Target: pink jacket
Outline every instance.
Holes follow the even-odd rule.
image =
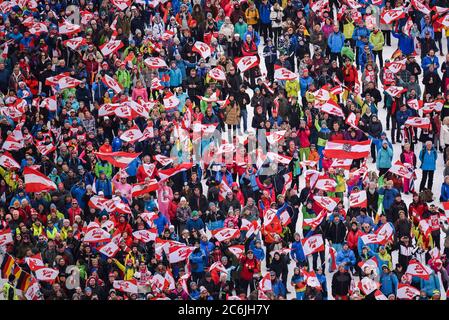
[[[131,193],[132,187],[131,185],[127,183],[123,184],[120,182],[114,179],[112,181],[114,189],[114,191],[117,190],[119,190],[121,194],[121,196],[126,198],[129,202],[130,203],[132,202],[132,198]]]
[[[168,213],[168,211],[169,205],[173,198],[173,193],[172,189],[168,186],[166,186],[160,185],[159,189],[157,191],[158,203],[159,211],[166,216],[166,217],[170,222],[170,217]]]
[[[132,99],[135,101],[137,101],[137,99],[139,96],[142,97],[145,102],[148,102],[148,96],[146,88],[142,87],[143,88],[134,88],[132,92]]]

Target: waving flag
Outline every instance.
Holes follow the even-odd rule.
[[[59,90],[61,90],[69,88],[74,88],[80,85],[82,81],[79,80],[71,77],[67,73],[63,73],[56,76],[47,78],[45,82],[46,85],[49,85],[55,87]]]
[[[287,131],[286,130],[282,130],[271,132],[274,130],[270,130],[270,132],[266,131],[266,136],[267,140],[270,144],[274,144],[280,141],[285,135]]]
[[[118,9],[122,11],[126,9],[131,5],[132,1],[130,0],[110,0],[112,4],[118,8]]]
[[[163,100],[165,109],[169,110],[174,109],[180,104],[180,100],[174,95],[170,92],[168,92],[165,96]]]
[[[208,73],[209,76],[214,79],[218,81],[225,81],[226,79],[226,75],[224,71],[220,68],[216,67],[216,68],[211,69]]]
[[[394,233],[394,229],[391,223],[387,223],[383,225],[375,231],[376,234],[383,239],[380,243],[380,244],[385,245],[388,241],[393,239]]]
[[[338,204],[339,200],[340,202],[339,198],[334,198],[322,196],[315,196],[313,199],[318,205],[324,209],[325,209],[330,212],[332,212]]]
[[[120,93],[123,89],[119,83],[113,78],[105,74],[102,79],[102,82],[108,87],[112,89],[116,94]]]
[[[441,15],[448,12],[449,10],[449,8],[437,6],[433,6],[435,7],[432,7],[432,11],[436,12],[439,15]]]
[[[9,229],[5,229],[0,231],[0,247],[1,247],[7,244],[12,243],[14,242],[12,236],[11,230]]]
[[[363,191],[356,192],[352,192],[349,197],[349,204],[351,208],[366,208],[367,206],[367,195],[365,190],[361,190]]]
[[[417,260],[411,260],[407,268],[406,273],[419,278],[426,280],[428,280],[432,271],[429,266],[424,266],[422,263]]]
[[[123,47],[123,44],[121,40],[114,40],[112,39],[108,42],[100,46],[101,53],[106,57],[114,53],[118,50]]]
[[[8,136],[5,140],[2,146],[3,151],[4,150],[13,151],[17,151],[23,148],[24,146],[23,141],[19,141],[12,137],[13,136]]]
[[[133,294],[137,294],[138,292],[137,280],[135,279],[131,280],[114,280],[113,284],[113,288],[121,292],[123,292]]]
[[[147,64],[149,68],[154,69],[164,68],[168,68],[167,64],[166,63],[162,58],[156,57],[149,57],[144,60],[145,64]]]
[[[317,252],[324,251],[325,249],[323,238],[321,234],[316,234],[301,240],[303,248],[304,254],[307,256]]]
[[[365,245],[372,244],[380,244],[383,242],[384,238],[383,236],[373,233],[369,233],[371,234],[366,234],[360,237]]]
[[[138,197],[147,193],[150,193],[159,189],[159,185],[157,180],[155,179],[151,179],[150,181],[139,184],[134,184],[131,191],[132,195],[133,198]]]
[[[414,173],[414,169],[413,166],[412,166],[407,163],[408,164],[404,164],[399,160],[397,160],[392,166],[389,170],[391,172],[395,174],[403,177],[409,179],[411,179]]]
[[[318,178],[314,186],[314,188],[325,191],[330,192],[335,192],[335,189],[337,185],[336,181],[326,176],[322,176]]]
[[[82,46],[87,45],[87,42],[85,38],[81,37],[77,37],[75,38],[74,38],[63,41],[63,44],[73,50],[76,50]]]
[[[110,239],[111,237],[111,235],[106,231],[101,228],[94,228],[90,230],[84,235],[83,241],[86,242],[102,242]]]
[[[220,242],[227,240],[233,239],[237,239],[240,235],[240,231],[238,229],[226,228],[221,228],[212,231],[212,234],[215,239]]]
[[[41,192],[53,190],[57,190],[57,185],[46,176],[40,172],[36,170],[29,167],[25,167],[23,171],[25,186],[25,192]]]
[[[60,272],[56,270],[51,268],[45,267],[37,267],[37,268],[34,272],[37,280],[46,282],[53,283],[59,273]]]
[[[413,7],[417,10],[421,12],[425,15],[427,15],[431,14],[431,10],[427,5],[423,3],[418,0],[411,0],[411,3]]]
[[[338,104],[333,100],[329,99],[329,100],[320,106],[320,110],[328,114],[337,116],[345,118],[343,117],[345,117],[344,113]]]
[[[358,284],[359,287],[363,294],[368,295],[375,291],[379,289],[379,283],[375,281],[368,277],[363,277],[361,281]]]
[[[154,229],[144,230],[139,230],[132,233],[133,237],[145,243],[156,240],[158,234],[157,229],[153,228]]]
[[[59,25],[59,34],[64,35],[71,35],[77,33],[81,31],[81,27],[79,25],[73,24],[65,20],[64,21],[64,22],[60,24]]]
[[[134,125],[134,126],[124,132],[120,135],[120,139],[126,142],[133,143],[139,140],[139,139],[143,137],[143,134],[137,126],[138,125]]]
[[[154,160],[155,160],[161,164],[164,167],[172,163],[173,163],[173,159],[170,158],[159,154],[158,155],[154,155]]]
[[[331,165],[331,167],[336,168],[341,168],[345,170],[349,170],[352,164],[353,160],[354,159],[334,159]]]
[[[228,246],[229,251],[239,259],[244,256],[245,249],[243,245],[234,245],[229,247]]]
[[[124,169],[125,168],[136,158],[141,154],[139,153],[115,152],[107,153],[98,152],[94,152],[94,153],[99,159],[110,162],[113,166]]]
[[[41,103],[39,107],[41,108],[45,108],[49,111],[52,112],[56,112],[57,110],[57,100],[56,96],[49,96],[51,97],[44,98]]]
[[[38,36],[40,36],[41,33],[48,33],[48,29],[46,25],[44,23],[40,22],[35,22],[29,27],[28,31],[32,34]]]
[[[169,263],[176,263],[181,261],[185,261],[195,249],[195,247],[191,247],[184,245],[175,245],[169,247],[169,251],[168,256]]]
[[[411,300],[420,295],[420,291],[414,287],[408,284],[399,283],[398,285],[397,294],[397,298],[403,300]]]
[[[239,57],[234,59],[235,62],[240,72],[244,72],[259,65],[259,59],[256,57],[258,56],[246,56],[242,57]]]
[[[372,257],[369,259],[364,261],[360,261],[358,264],[361,270],[365,272],[366,267],[367,268],[372,270],[378,268],[378,261],[376,257]]]
[[[390,96],[398,98],[409,89],[397,86],[390,86],[384,89],[386,93],[388,93]]]
[[[3,151],[3,153],[0,157],[0,166],[1,166],[9,170],[19,169],[21,168],[19,163],[15,160],[9,152],[5,151]]]
[[[410,126],[424,129],[428,129],[430,126],[430,119],[428,118],[414,117],[410,117],[406,120],[405,124]]]
[[[380,290],[376,290],[374,294],[376,300],[388,300],[388,299]]]
[[[210,46],[203,42],[197,41],[196,41],[192,49],[193,52],[196,52],[200,54],[203,59],[205,59],[210,56],[211,56],[211,50]]]
[[[193,167],[193,163],[183,163],[173,168],[163,170],[159,170],[159,177],[162,179],[160,180],[165,180],[181,172],[186,171],[192,168]]]
[[[306,226],[308,226],[312,228],[317,228],[322,222],[326,216],[326,211],[324,210],[322,210],[317,217],[308,219],[303,219],[303,227]]]
[[[401,72],[402,67],[406,66],[406,62],[407,60],[405,57],[405,59],[398,61],[394,61],[387,64],[386,65],[386,66],[389,70],[395,74],[397,74],[400,70]]]
[[[406,104],[411,108],[418,111],[419,110],[423,107],[423,100],[413,99],[409,100],[408,100]]]
[[[370,154],[370,140],[362,141],[359,142],[347,140],[336,140],[334,141],[327,141],[324,151],[324,153],[327,158],[348,159],[354,159],[367,158]]]
[[[399,8],[397,8],[383,11],[380,16],[380,23],[385,24],[392,24],[392,22],[393,22],[400,19],[405,18],[406,15],[403,8],[401,7]]]
[[[56,146],[52,143],[48,144],[44,144],[42,141],[42,143],[36,144],[36,147],[39,152],[43,155],[47,155],[55,151],[56,150]]]
[[[295,73],[291,71],[286,68],[282,67],[278,65],[275,65],[274,79],[277,80],[294,80],[299,78],[299,76]]]

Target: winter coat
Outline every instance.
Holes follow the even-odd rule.
[[[238,104],[237,103],[234,107],[230,105],[229,104],[226,108],[225,119],[225,123],[229,125],[239,125],[240,123],[240,108]]]
[[[338,32],[339,33],[332,32],[328,39],[328,45],[332,53],[340,53],[344,45],[345,37],[343,34],[344,33]]]
[[[393,152],[391,148],[387,147],[387,149],[381,148],[378,150],[377,161],[376,160],[377,168],[379,169],[383,168],[387,168],[387,169],[391,167],[391,164],[393,156]]]
[[[421,162],[421,167],[419,167],[423,170],[429,170],[433,171],[436,170],[437,151],[433,148],[429,151],[427,151],[425,145],[424,147],[419,154],[419,158]]]
[[[354,266],[356,262],[356,259],[354,253],[351,249],[346,250],[342,249],[337,254],[336,261],[337,265],[342,265],[340,264],[345,263],[345,269],[348,270],[350,266]]]
[[[398,281],[397,276],[393,273],[391,272],[387,274],[383,273],[381,273],[379,281],[381,286],[380,289],[383,294],[388,297],[391,293],[392,294],[396,295],[398,285]]]

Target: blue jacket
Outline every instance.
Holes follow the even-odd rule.
[[[224,177],[229,186],[234,182],[232,176],[232,174],[228,171],[226,171],[225,175],[220,171],[218,171],[215,176],[215,180],[218,182],[221,182]]]
[[[422,63],[423,73],[427,72],[429,67],[431,64],[435,64],[436,66],[435,70],[437,70],[439,67],[440,66],[438,57],[436,55],[432,57],[431,57],[428,55],[422,59]]]
[[[300,84],[300,87],[301,97],[304,97],[306,92],[311,84],[313,83],[313,78],[309,76],[306,78],[302,77],[301,76],[299,80]]]
[[[380,289],[383,294],[388,297],[391,293],[392,294],[396,295],[398,285],[398,281],[397,277],[394,273],[390,272],[389,274],[386,274],[382,272],[379,281],[381,286]]]
[[[390,208],[394,201],[395,197],[399,194],[400,194],[398,190],[394,188],[390,189],[388,189],[381,187],[378,191],[379,194],[384,196],[383,200],[383,204],[384,210],[388,210]]]
[[[406,111],[404,111],[398,110],[396,113],[396,120],[398,124],[398,128],[400,128],[405,123],[408,118],[412,116],[412,113],[410,109],[406,109]]]
[[[127,174],[132,177],[136,176],[137,170],[141,163],[141,159],[138,157],[137,157],[130,163],[129,164],[126,170]]]
[[[272,289],[273,293],[276,297],[281,296],[286,296],[286,289],[284,285],[281,280],[278,279],[274,282],[274,284],[272,280]]]
[[[374,227],[374,223],[372,218],[370,216],[364,215],[365,216],[360,215],[356,217],[356,219],[357,223],[361,225],[365,223],[369,224],[370,226]]]
[[[356,259],[354,253],[351,249],[346,250],[342,249],[337,253],[336,262],[336,263],[338,266],[342,264],[342,263],[346,263],[345,265],[345,269],[348,270],[350,266],[354,266],[356,262]]]
[[[432,272],[428,280],[420,279],[420,284],[421,290],[425,291],[428,297],[432,296],[434,290],[441,290],[440,288],[440,284],[438,276],[434,273],[436,272]]]
[[[83,196],[86,194],[86,190],[80,186],[78,185],[74,185],[70,190],[72,195],[77,201],[79,205],[80,208],[84,210],[86,206],[86,204],[83,200]]]
[[[205,266],[207,262],[207,258],[203,250],[199,249],[196,253],[194,252],[190,255],[189,260],[191,264],[191,268],[192,272],[203,272],[204,270],[204,266]]]
[[[255,245],[255,240],[252,240],[250,244],[250,248],[253,252],[255,257],[258,261],[261,261],[265,259],[265,253],[263,249],[261,248],[257,248]]]
[[[386,168],[390,168],[393,157],[393,152],[391,148],[387,147],[387,149],[381,148],[378,151],[377,159],[376,161],[377,169]]]
[[[371,255],[373,255],[373,252],[377,252],[378,250],[379,245],[374,243],[368,244],[365,245],[365,244],[362,239],[362,237],[360,237],[358,238],[357,249],[359,254],[363,253],[362,252],[363,247],[367,246],[370,250],[371,251]]]
[[[271,24],[270,14],[271,12],[271,5],[268,1],[267,4],[261,4],[259,7],[259,14],[261,22],[265,24]]]
[[[421,169],[424,170],[436,170],[437,151],[433,147],[430,151],[430,152],[431,153],[427,152],[425,145],[424,147],[419,154],[419,158],[421,162]]]
[[[100,179],[96,179],[95,184],[96,191],[97,195],[100,191],[103,191],[105,197],[111,197],[112,195],[112,188],[111,183],[109,180],[109,179],[102,180]]]
[[[173,87],[177,87],[181,85],[183,79],[181,70],[177,67],[174,69],[170,69],[169,73],[170,79],[170,86]]]
[[[194,220],[191,218],[187,221],[186,226],[186,228],[190,231],[188,232],[192,232],[193,229],[200,231],[198,230],[204,229],[204,223],[202,219],[200,218],[196,219],[198,220]]]
[[[166,215],[162,215],[164,214],[159,213],[157,218],[153,221],[157,228],[158,232],[158,234],[162,234],[162,233],[164,230],[166,225],[170,223],[169,222],[165,216]]]
[[[358,37],[362,37],[369,38],[370,32],[365,26],[361,27],[356,27],[353,32],[352,37],[352,39],[356,40],[356,46],[358,47],[362,47],[366,44]]]
[[[212,242],[206,241],[208,242],[200,241],[200,248],[204,251],[207,256],[212,252],[215,247],[215,246]]]
[[[392,32],[393,36],[398,39],[398,44],[399,48],[404,55],[408,55],[413,53],[415,49],[414,48],[414,41],[412,37],[408,36],[403,33],[398,33]]]
[[[445,202],[445,201],[449,201],[449,185],[445,183],[443,183],[441,187],[440,201]]]
[[[336,33],[334,32],[329,35],[328,41],[328,45],[332,53],[340,53],[344,45],[345,37],[342,32],[338,31],[340,32]]]
[[[292,244],[290,253],[292,258],[297,260],[301,262],[305,261],[306,259],[303,249],[301,241],[294,241]]]

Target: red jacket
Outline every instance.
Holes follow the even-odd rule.
[[[358,228],[356,232],[353,232],[353,230],[350,230],[347,235],[347,241],[348,245],[351,250],[357,250],[358,246],[358,238],[364,234]]]
[[[297,131],[297,135],[299,139],[301,148],[305,148],[310,147],[310,139],[309,141],[310,132],[309,128],[306,127],[304,130],[299,130]]]
[[[259,273],[260,271],[260,265],[256,258],[250,259],[246,258],[248,257],[243,257],[240,262],[242,266],[242,268],[240,274],[240,278],[244,280],[249,281],[253,279],[253,275]]]

